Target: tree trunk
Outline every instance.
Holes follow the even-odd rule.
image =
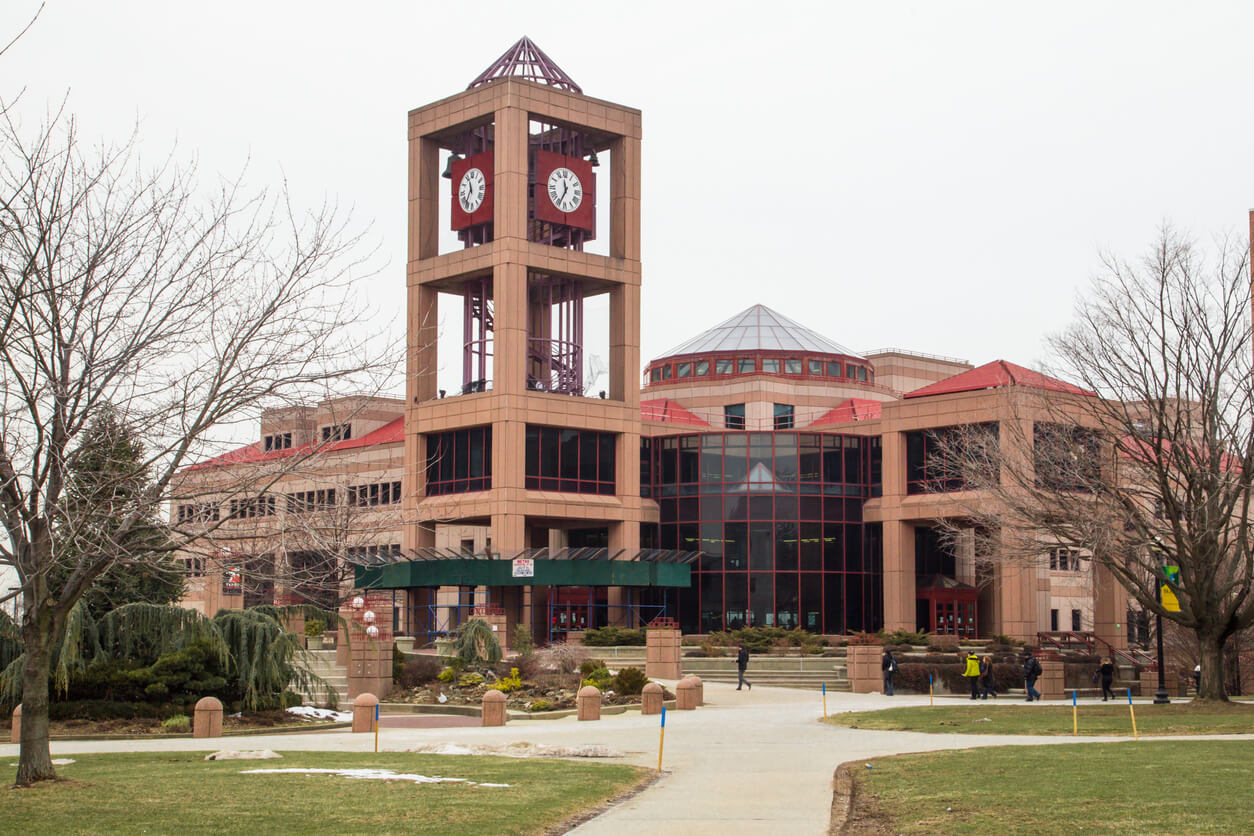
[[[49,727],[49,686],[51,653],[44,637],[38,635],[37,629],[29,626],[23,630],[25,642],[22,678],[22,708],[19,762],[15,786],[28,787],[39,781],[54,780],[58,777],[50,758]]]
[[[1201,681],[1197,696],[1199,700],[1227,701],[1224,671],[1224,656],[1223,652],[1227,636],[1198,635],[1201,669]]]

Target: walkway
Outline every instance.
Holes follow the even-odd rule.
[[[832,773],[841,762],[907,752],[1003,745],[1109,741],[1123,738],[951,735],[857,730],[820,724],[821,702],[819,693],[763,687],[737,692],[733,686],[711,683],[705,685],[706,706],[694,712],[668,711],[663,779],[645,792],[577,828],[581,836],[643,832],[663,834],[724,834],[738,830],[766,834],[823,834],[828,830]],[[380,747],[393,752],[442,742],[468,745],[525,742],[564,746],[600,744],[624,753],[627,762],[652,768],[657,763],[658,719],[631,712],[581,724],[572,717],[554,721],[514,721],[500,728],[389,728],[386,723],[381,732]],[[57,756],[96,752],[214,750],[223,748],[328,751],[371,751],[373,735],[334,732],[210,739],[54,742],[52,749]],[[927,697],[841,694],[828,694],[828,709],[831,713],[927,703]],[[0,744],[0,757],[17,755],[16,745]],[[990,710],[1016,710],[1007,706],[989,706]]]

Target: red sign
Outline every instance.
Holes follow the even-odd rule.
[[[456,230],[494,221],[493,187],[494,160],[492,151],[486,151],[453,162],[451,166],[452,183],[451,190],[451,229]]]
[[[537,151],[535,194],[535,219],[595,231],[595,173],[590,163],[580,158],[567,156],[546,151]]]
[[[222,592],[227,595],[242,594],[242,576],[239,568],[224,568],[222,576]]]

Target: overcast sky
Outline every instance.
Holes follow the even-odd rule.
[[[18,112],[32,121],[67,94],[83,136],[122,139],[137,125],[146,153],[195,155],[204,174],[237,173],[247,159],[254,183],[286,178],[300,201],[339,200],[371,231],[388,263],[362,291],[400,338],[406,244],[406,112],[462,89],[516,39],[526,33],[591,95],[642,109],[644,122],[642,356],[646,360],[759,301],[859,352],[889,346],[985,362],[1000,358],[1032,366],[1044,357],[1042,336],[1067,324],[1075,295],[1095,272],[1103,249],[1132,257],[1144,251],[1160,223],[1169,219],[1204,240],[1225,231],[1243,235],[1254,193],[1250,56],[1254,4],[1193,2],[917,3],[521,3],[169,2],[50,0],[31,32],[0,63],[3,95],[24,84]],[[0,32],[14,33],[38,6],[36,0],[5,0],[0,6]],[[447,358],[442,383],[460,377]]]

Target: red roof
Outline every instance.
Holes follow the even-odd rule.
[[[709,423],[672,400],[663,398],[641,401],[640,406],[642,420],[709,427]]]
[[[881,417],[882,403],[878,401],[868,399],[850,398],[825,413],[812,423],[810,427],[876,419]]]
[[[236,449],[205,461],[189,466],[185,470],[192,471],[227,465],[261,462],[309,452],[313,449],[313,445],[307,444],[300,447],[278,450],[264,451],[260,441]],[[403,442],[404,436],[404,417],[400,417],[360,437],[349,439],[326,445],[320,449],[324,452],[340,451],[383,444]]]
[[[904,398],[912,398],[1015,386],[1019,386],[1091,396],[1095,393],[1043,374],[1002,360],[998,360],[942,380],[905,394]]]

